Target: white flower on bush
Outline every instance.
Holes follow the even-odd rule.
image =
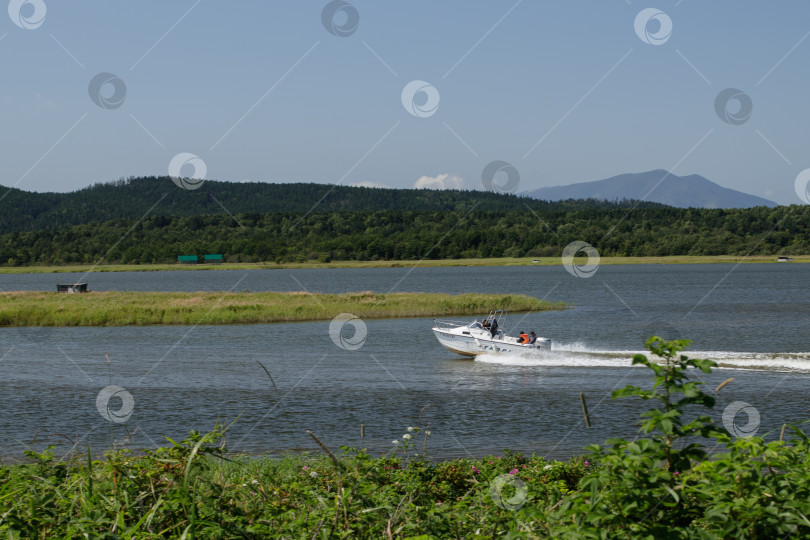
[[[318,475],[318,473],[314,471],[313,471],[309,473],[312,478],[316,478]]]
[[[398,445],[399,443],[399,441],[397,440],[393,440],[392,443],[394,445]]]
[[[426,432],[425,430],[425,434],[428,436],[432,434],[431,433],[428,429]]]
[[[413,427],[408,427],[407,430],[408,432],[412,432],[416,429]]]
[[[405,440],[409,440],[411,437],[411,435],[409,434],[405,434],[401,437]]]

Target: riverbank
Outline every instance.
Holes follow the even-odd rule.
[[[336,294],[314,294],[302,292],[237,292],[233,293],[211,292],[178,293],[174,292],[94,292],[83,294],[62,294],[54,292],[17,291],[0,294],[0,326],[119,326],[142,325],[244,324],[329,320],[341,313],[350,313],[360,318],[433,317],[470,315],[480,316],[494,309],[505,309],[511,312],[543,311],[565,308],[563,303],[554,303],[523,295],[485,294],[394,293],[378,294],[367,292]]]
[[[600,462],[590,455],[561,462],[504,451],[501,455],[437,462],[422,459],[429,432],[412,427],[393,443],[390,454],[378,458],[352,448],[336,454],[318,438],[323,454],[292,454],[282,459],[228,455],[217,434],[194,433],[171,446],[136,454],[123,450],[111,451],[102,462],[77,453],[70,458],[56,458],[52,450],[27,451],[28,464],[0,466],[0,536],[11,538],[409,538],[413,539],[476,538],[806,538],[810,530],[806,516],[810,510],[807,498],[808,478],[804,461],[807,441],[773,442],[766,452],[761,437],[744,442],[752,450],[722,454],[691,469],[672,472],[659,466],[663,455],[644,455],[651,440],[642,438],[624,465],[617,456]]]
[[[159,271],[178,271],[231,270],[329,268],[392,268],[482,266],[561,266],[562,262],[560,257],[526,257],[522,258],[494,258],[390,261],[386,260],[370,261],[334,261],[327,263],[312,261],[297,263],[277,263],[267,262],[245,263],[195,264],[137,264],[38,266],[0,267],[0,274],[29,273],[76,273],[136,271],[140,272]],[[670,264],[777,263],[777,256],[677,256],[655,257],[601,257],[600,265]],[[810,256],[795,256],[793,263],[810,263]],[[576,264],[583,264],[587,262],[587,258],[575,259]]]
[[[284,458],[226,456],[211,435],[194,435],[176,445],[135,455],[120,450],[107,455],[104,461],[86,461],[87,456],[74,455],[71,460],[56,459],[52,452],[27,453],[31,463],[0,468],[0,534],[10,538],[87,537],[146,538],[416,538],[479,538],[500,536],[522,525],[524,531],[538,527],[540,522],[515,511],[523,507],[539,510],[560,501],[564,493],[574,490],[588,467],[583,458],[557,462],[506,453],[500,456],[430,463],[411,457],[422,449],[422,436],[416,445],[391,445],[398,453],[375,458],[361,451],[335,455],[294,453]],[[531,487],[531,499],[523,489]]]

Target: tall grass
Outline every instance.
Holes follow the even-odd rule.
[[[500,508],[490,494],[491,481],[499,476],[519,475],[532,489],[532,503],[545,506],[558,503],[565,494],[575,489],[587,467],[582,458],[563,463],[509,453],[477,459],[463,459],[433,463],[406,454],[405,445],[399,445],[400,452],[376,458],[361,450],[348,450],[339,457],[322,454],[299,454],[281,458],[233,456],[226,453],[220,438],[221,430],[204,435],[194,432],[185,440],[138,456],[121,450],[108,454],[104,461],[77,459],[69,463],[56,460],[50,452],[29,453],[32,463],[0,468],[0,536],[13,538],[403,538],[426,533],[441,538],[493,537],[504,534],[526,516]]]
[[[505,309],[516,312],[562,309],[563,303],[553,303],[524,295],[409,293],[378,294],[370,292],[327,294],[264,292],[250,293],[200,292],[188,293],[166,292],[95,292],[84,294],[61,294],[53,292],[13,292],[0,295],[0,326],[103,326],[195,324],[237,324],[327,320],[346,311],[362,318],[420,317],[487,314],[491,309]]]

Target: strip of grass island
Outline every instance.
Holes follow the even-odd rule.
[[[381,294],[370,292],[331,294],[291,292],[93,292],[82,294],[61,294],[53,292],[19,291],[0,294],[0,326],[88,326],[252,324],[328,320],[341,313],[350,313],[361,318],[390,318],[483,315],[494,309],[503,309],[513,312],[530,312],[562,309],[566,306],[560,302],[555,303],[520,294],[483,294],[399,293]]]

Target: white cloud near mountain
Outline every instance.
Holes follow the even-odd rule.
[[[463,188],[464,180],[460,177],[446,173],[444,174],[440,174],[434,177],[424,176],[420,177],[414,184],[414,188],[418,189],[422,188],[427,189],[459,189]]]

